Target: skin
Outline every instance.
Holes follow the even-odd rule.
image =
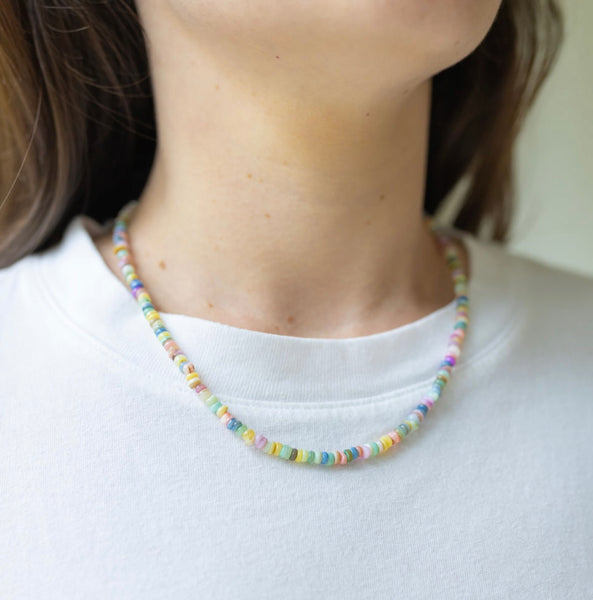
[[[248,329],[290,336],[340,338],[368,335],[404,325],[436,310],[455,299],[450,272],[423,218],[422,200],[424,195],[432,76],[469,55],[483,39],[493,22],[501,0],[348,0],[337,2],[265,0],[135,0],[146,34],[155,100],[158,138],[155,162],[128,229],[137,270],[160,312],[185,314]],[[111,270],[123,283],[108,233],[94,239],[98,249]],[[458,241],[463,263],[469,273],[467,249]]]

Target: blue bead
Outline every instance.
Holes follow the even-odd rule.
[[[243,425],[241,421],[236,420],[234,424],[233,423],[232,431],[236,431],[238,429]]]
[[[164,327],[161,327],[155,330],[154,329],[154,333],[157,337],[160,333],[167,331]]]
[[[357,448],[353,447],[350,448],[350,449],[353,455],[353,460],[359,457],[359,452]]]
[[[231,418],[228,422],[226,426],[228,429],[232,429],[233,426],[236,421],[236,419],[235,418]]]
[[[322,452],[322,456],[321,463],[319,464],[323,464],[327,463],[328,459],[328,455],[327,452]]]
[[[428,407],[427,406],[423,404],[419,404],[417,407],[418,411],[419,410],[424,414],[422,415],[426,415],[428,411]]]
[[[138,279],[133,279],[130,283],[130,287],[133,289],[140,287],[144,287],[143,286],[142,282]]]

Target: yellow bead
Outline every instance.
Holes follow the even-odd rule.
[[[173,361],[178,368],[181,361],[182,362],[188,361],[188,357],[182,354],[179,354],[174,357]]]
[[[201,381],[199,374],[196,372],[192,372],[188,374],[187,373],[186,378],[189,387],[193,389],[194,388],[198,385]]]
[[[380,439],[384,446],[385,446],[385,450],[392,446],[393,445],[393,441],[391,437],[387,435],[385,435],[380,437]]]
[[[282,443],[278,442],[274,442],[275,444],[274,452],[272,453],[276,456],[279,456],[283,446]]]
[[[241,436],[244,441],[247,445],[252,445],[254,442],[255,434],[254,430],[250,429],[247,429]]]
[[[227,412],[229,406],[223,405],[215,412],[216,416],[220,418],[221,417]]]
[[[298,449],[296,459],[295,457],[295,462],[301,462],[302,457],[303,453],[303,451],[302,449]]]

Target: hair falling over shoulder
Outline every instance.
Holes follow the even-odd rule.
[[[144,33],[133,0],[104,1],[82,0],[2,0],[0,7],[0,269],[23,257],[57,243],[72,217],[83,212],[100,221],[110,217],[130,199],[140,194],[152,165],[156,143],[154,107]],[[484,40],[469,56],[433,77],[425,204],[425,213],[434,215],[461,178],[468,183],[452,225],[475,234],[488,221],[491,238],[504,243],[511,224],[514,191],[513,146],[523,121],[556,59],[563,39],[563,16],[555,0],[503,0],[495,20]]]

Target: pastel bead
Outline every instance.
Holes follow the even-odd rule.
[[[396,431],[394,430],[392,430],[388,432],[388,434],[391,438],[394,444],[395,444],[399,443],[400,439],[400,437]]]
[[[201,390],[198,394],[198,396],[201,400],[205,402],[206,400],[212,396],[212,395],[211,391],[207,388],[205,386],[205,388]]]
[[[204,399],[204,404],[209,407],[213,404],[217,402],[218,402],[218,397],[215,395],[210,395],[205,401]]]
[[[195,368],[193,364],[188,362],[183,365],[183,370],[184,374],[194,373],[195,372]]]
[[[199,374],[195,372],[191,372],[186,375],[186,377],[187,383],[190,388],[193,388],[197,386],[201,381]]]
[[[220,407],[221,408],[223,406],[221,402],[219,401],[217,401],[210,406],[210,411],[216,414]]]

